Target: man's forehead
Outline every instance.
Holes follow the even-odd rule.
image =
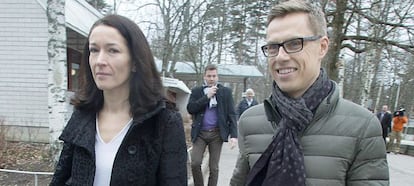
[[[205,73],[206,77],[207,76],[217,75],[217,70],[207,70]]]
[[[299,13],[290,13],[284,16],[274,18],[269,24],[266,30],[266,39],[267,43],[278,43],[295,38],[307,36],[312,35],[312,31],[308,23],[308,16],[306,13],[302,13],[298,12]]]

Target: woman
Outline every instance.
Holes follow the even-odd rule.
[[[187,157],[185,138],[181,116],[165,98],[161,80],[155,66],[154,59],[148,43],[140,28],[133,22],[127,18],[117,15],[108,15],[95,23],[92,27],[84,49],[84,55],[80,70],[81,71],[80,88],[71,102],[74,106],[75,110],[60,137],[64,142],[63,148],[52,181],[50,185],[131,185],[187,185],[187,171],[186,167]]]

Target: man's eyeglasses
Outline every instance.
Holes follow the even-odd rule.
[[[304,41],[314,41],[319,39],[323,36],[309,36],[311,37],[296,38],[286,41],[285,41],[281,43],[267,44],[261,47],[263,54],[267,57],[273,57],[278,55],[280,47],[284,47],[283,48],[287,54],[293,53],[300,52],[303,48]]]

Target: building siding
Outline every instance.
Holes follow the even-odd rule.
[[[46,13],[47,0],[0,0],[0,113],[0,124],[7,126],[5,131],[4,127],[0,126],[0,132],[4,132],[7,134],[6,139],[10,140],[44,142],[49,142],[50,130],[49,132],[50,122],[48,102],[49,97],[48,92],[49,71],[48,56],[48,21]],[[92,23],[102,16],[99,12],[83,0],[67,0],[65,4],[65,18],[67,29],[68,39],[68,47],[77,50],[81,50],[86,36]],[[62,113],[61,116],[65,118],[69,117],[72,111],[72,107],[68,104],[68,113]],[[66,102],[73,94],[73,92],[67,92]]]
[[[15,130],[22,127],[37,128],[36,130],[43,130],[43,132],[48,130],[48,69],[47,43],[48,41],[47,22],[46,13],[36,0],[0,0],[0,7],[0,87],[0,118],[5,119],[5,125],[10,126]],[[25,140],[29,140],[38,135],[33,133],[33,129],[25,129],[20,135],[27,132],[27,136]],[[12,136],[19,137],[18,133]]]

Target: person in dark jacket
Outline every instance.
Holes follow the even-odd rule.
[[[244,111],[253,106],[258,104],[257,100],[254,98],[255,94],[253,90],[253,89],[250,88],[245,91],[245,95],[244,97],[239,103],[237,107],[237,109],[238,119],[241,116]]]
[[[227,142],[230,135],[230,143],[233,148],[237,142],[237,131],[236,114],[234,108],[234,104],[231,89],[218,84],[218,71],[216,65],[209,65],[205,68],[204,77],[205,85],[196,87],[192,89],[187,108],[188,112],[192,115],[193,121],[191,132],[192,147],[191,158],[191,165],[193,178],[195,186],[200,186],[204,185],[203,175],[201,169],[201,165],[206,147],[208,146],[209,152],[209,166],[210,174],[208,182],[208,186],[213,186],[217,185],[219,168],[219,163],[221,152],[223,142]]]
[[[59,139],[63,141],[63,147],[50,185],[56,186],[69,185],[80,185],[85,186],[100,185],[126,185],[143,186],[178,185],[187,186],[187,156],[184,129],[181,116],[172,104],[166,101],[161,80],[155,65],[153,56],[146,38],[138,26],[132,21],[125,17],[117,15],[108,15],[94,23],[89,34],[84,50],[83,60],[80,67],[80,87],[71,101],[75,109],[69,121],[65,127]]]
[[[382,108],[381,112],[379,112],[377,113],[377,117],[379,120],[381,124],[382,129],[382,133],[385,144],[387,143],[386,138],[391,130],[392,117],[393,117],[391,113],[389,112],[388,107],[387,105],[383,105]]]
[[[389,185],[389,177],[385,146],[383,142],[381,128],[377,117],[365,108],[340,97],[339,92],[340,87],[333,81],[329,77],[322,65],[322,61],[329,48],[329,41],[327,30],[326,18],[321,8],[306,0],[289,0],[280,2],[271,8],[267,21],[266,44],[260,48],[267,59],[269,72],[273,79],[272,89],[269,98],[264,100],[264,104],[257,105],[245,111],[239,120],[239,147],[240,151],[230,184],[232,186],[315,186],[324,186],[328,185],[345,186]]]

